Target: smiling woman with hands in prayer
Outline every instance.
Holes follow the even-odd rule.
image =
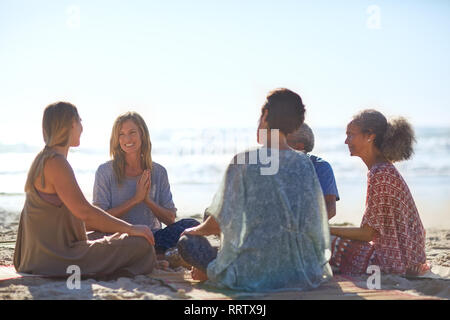
[[[127,112],[117,118],[113,126],[110,142],[110,152],[112,160],[100,165],[96,172],[93,195],[93,203],[111,214],[130,223],[147,225],[154,234],[156,254],[162,255],[170,248],[175,247],[181,233],[186,229],[200,224],[195,219],[185,219],[175,222],[177,210],[173,201],[166,169],[161,165],[153,161],[151,155],[151,143],[148,128],[143,118],[137,112]],[[95,232],[88,236],[93,239],[103,235]],[[162,224],[166,224],[167,228],[162,228]]]

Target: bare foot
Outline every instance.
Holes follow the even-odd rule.
[[[204,281],[208,280],[207,274],[200,270],[194,267],[192,267],[191,274],[193,280]]]

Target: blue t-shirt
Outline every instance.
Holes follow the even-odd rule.
[[[140,177],[126,177],[119,187],[112,165],[112,161],[109,161],[99,166],[96,173],[93,194],[93,204],[104,210],[107,210],[118,206],[130,199],[135,195],[137,182]],[[166,169],[154,161],[152,164],[150,197],[158,205],[168,209],[176,209],[172,197]],[[154,232],[162,228],[161,223],[151,210],[145,203],[140,202],[119,218],[132,224],[140,224],[147,225]]]
[[[313,155],[307,154],[313,164],[321,186],[324,195],[336,195],[336,201],[340,200],[335,179],[333,171],[331,165],[326,161],[318,157]]]

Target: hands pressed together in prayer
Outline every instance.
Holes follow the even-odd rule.
[[[134,197],[135,198],[135,202],[138,203],[142,202],[150,198],[151,180],[151,174],[149,169],[145,170],[144,170],[136,185],[136,193]]]

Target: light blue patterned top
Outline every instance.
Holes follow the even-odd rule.
[[[118,185],[111,160],[99,166],[96,172],[93,193],[93,204],[104,210],[107,210],[118,206],[130,199],[135,195],[137,182],[140,177],[126,177],[121,185]],[[161,206],[168,209],[176,209],[172,199],[168,177],[166,169],[158,163],[153,162],[151,174],[151,182],[150,195],[151,199]],[[141,202],[119,218],[133,224],[140,224],[147,225],[154,232],[162,228],[160,221],[156,217],[151,210],[145,203]]]
[[[207,210],[219,223],[221,230],[221,246],[216,259],[209,264],[207,270],[208,278],[220,287],[246,291],[273,291],[289,289],[305,290],[317,287],[333,275],[328,262],[331,255],[329,240],[329,229],[323,194],[312,164],[305,154],[291,150],[279,150],[279,171],[273,175],[262,175],[260,168],[269,166],[260,163],[252,164],[229,164],[220,188],[216,194],[211,205]],[[259,152],[261,148],[246,152],[251,160],[255,157],[249,153]]]

